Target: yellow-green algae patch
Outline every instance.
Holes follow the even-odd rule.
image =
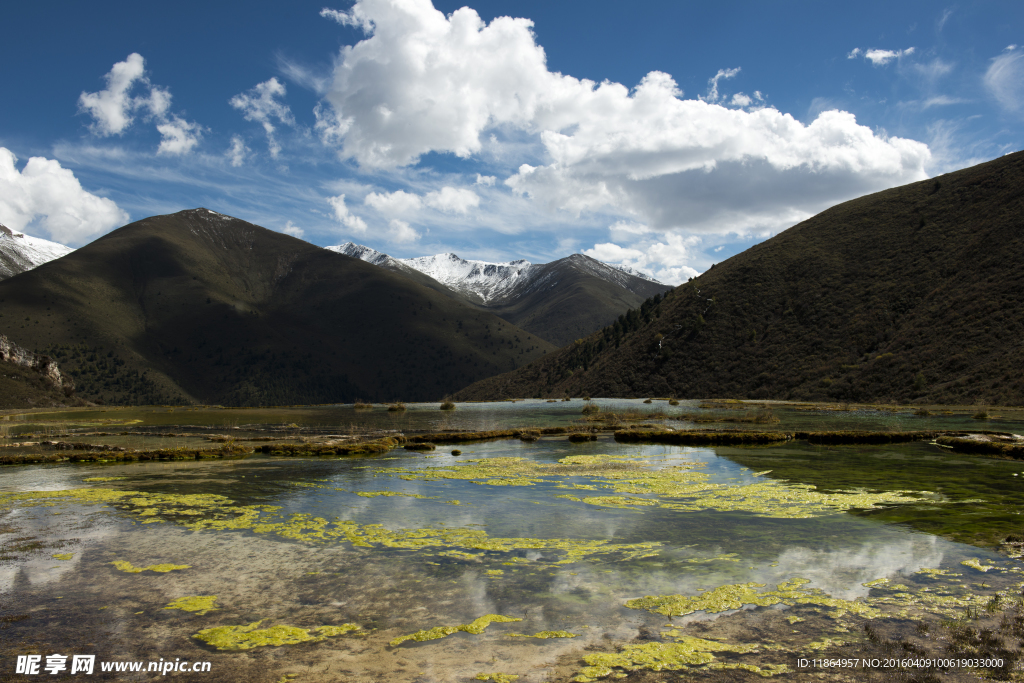
[[[361,628],[355,624],[345,624],[338,626],[324,626],[308,629],[285,625],[279,625],[263,629],[256,629],[265,619],[245,625],[223,626],[201,630],[192,637],[220,650],[244,650],[264,646],[276,646],[296,644],[304,642],[317,642]]]
[[[418,631],[412,634],[401,636],[392,640],[389,644],[393,647],[397,646],[406,641],[411,640],[419,642],[443,638],[460,631],[476,635],[481,633],[492,623],[519,622],[523,619],[492,614],[476,618],[472,623],[453,626],[442,626]]]
[[[476,680],[487,681],[491,680],[495,683],[511,683],[521,677],[515,674],[495,673],[478,673],[475,677]]]
[[[641,609],[668,616],[684,616],[695,612],[718,613],[741,608],[746,605],[767,607],[780,604],[789,605],[815,605],[832,608],[829,615],[835,618],[851,613],[870,618],[880,616],[881,612],[862,601],[851,601],[832,597],[818,589],[801,589],[802,585],[810,582],[806,579],[796,578],[778,585],[776,591],[757,591],[766,584],[752,583],[722,585],[697,596],[672,595],[650,596],[626,601],[625,605],[632,609]]]
[[[163,608],[167,610],[179,610],[197,613],[199,615],[203,615],[209,612],[219,610],[215,605],[218,596],[189,596],[176,599]]]
[[[561,638],[574,638],[580,635],[561,630],[559,631],[543,631],[532,634],[510,633],[506,635],[510,637],[520,637],[540,639]]]
[[[945,569],[935,568],[923,568],[914,573],[917,574],[922,574],[933,577],[947,576],[952,577],[958,577],[963,575]]]
[[[84,482],[101,482],[118,481],[127,479],[127,477],[92,477],[81,480]]]
[[[613,674],[616,668],[628,671],[649,670],[655,671],[684,669],[694,665],[708,665],[715,661],[714,652],[726,652],[744,653],[756,651],[757,645],[734,645],[688,636],[680,636],[675,643],[651,642],[627,646],[617,653],[599,653],[587,654],[583,658],[587,665],[572,680],[578,683],[590,683],[595,680]]]
[[[178,570],[190,569],[191,565],[158,564],[142,567],[136,567],[129,562],[123,561],[113,561],[112,563],[119,571],[130,573],[140,573],[146,571],[150,571],[162,573]]]
[[[390,491],[365,491],[355,494],[361,497],[371,498],[378,497],[407,497],[419,499],[429,499],[429,497],[419,494],[415,494]]]
[[[682,511],[713,509],[721,511],[746,511],[762,517],[783,518],[806,518],[856,509],[870,509],[885,505],[916,502],[913,491],[864,492],[860,491],[821,493],[812,485],[796,484],[767,480],[745,485],[709,482],[709,474],[697,470],[705,463],[695,462],[652,470],[646,461],[608,455],[585,455],[562,458],[555,464],[546,464],[515,457],[503,457],[470,460],[455,466],[420,468],[378,468],[374,473],[418,481],[467,480],[481,485],[530,486],[543,482],[556,484],[556,488],[598,490],[596,486],[564,482],[556,477],[591,477],[604,488],[610,488],[617,495],[595,496],[581,499],[562,494],[557,497],[598,506],[626,509],[636,506],[653,506]],[[645,498],[624,497],[620,494],[658,496]],[[753,476],[762,476],[771,471],[764,471]]]
[[[983,565],[978,558],[971,558],[960,562],[960,564],[977,570],[983,572],[987,572],[992,569],[996,569],[995,565]]]
[[[804,650],[815,651],[821,651],[833,647],[845,645],[849,641],[827,637],[819,641],[813,641],[804,646]]]
[[[73,553],[63,553],[61,554],[53,554],[52,557],[59,560],[63,561],[67,561],[72,559],[74,555]]]
[[[862,586],[870,588],[881,586],[890,582],[888,578],[880,578],[862,584]]]

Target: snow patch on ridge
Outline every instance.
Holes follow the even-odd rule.
[[[47,240],[30,236],[22,232],[12,230],[0,224],[0,280],[8,278],[41,265],[70,253],[75,250],[64,245]]]

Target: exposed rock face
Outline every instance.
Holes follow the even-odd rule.
[[[30,368],[40,373],[56,388],[62,391],[64,395],[70,397],[74,392],[74,383],[71,378],[62,374],[56,362],[52,360],[49,356],[36,354],[12,342],[5,335],[0,335],[0,362],[6,362]]]

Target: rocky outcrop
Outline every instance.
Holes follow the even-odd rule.
[[[48,356],[35,353],[17,345],[4,335],[0,335],[0,361],[14,364],[33,369],[44,377],[49,383],[69,397],[74,394],[74,383],[70,376],[62,374],[56,362]]]

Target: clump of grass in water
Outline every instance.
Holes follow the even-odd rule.
[[[476,635],[480,634],[492,623],[520,622],[522,619],[493,614],[489,614],[476,619],[472,623],[455,626],[442,626],[420,631],[393,639],[390,644],[393,648],[408,640],[413,640],[419,642],[443,638],[460,631]]]
[[[451,399],[446,397],[440,405],[440,410],[445,411],[450,411],[456,409],[456,405]]]
[[[223,626],[201,630],[192,637],[220,650],[244,650],[262,646],[272,645],[276,646],[295,644],[306,642],[318,642],[330,637],[338,636],[350,631],[359,630],[360,626],[348,623],[337,626],[324,626],[308,629],[285,625],[279,625],[264,629],[256,629],[265,619],[245,625]]]
[[[368,410],[372,409],[372,404],[363,402],[358,399],[353,405],[354,410]]]
[[[405,404],[401,402],[396,402],[388,405],[388,412],[399,412],[407,410],[407,408]]]
[[[595,414],[601,411],[598,405],[592,403],[589,398],[584,400],[586,400],[586,404],[581,411],[582,414],[587,415]]]
[[[569,430],[568,441],[575,443],[578,443],[597,440],[597,435],[590,426],[574,425]]]
[[[219,611],[215,604],[218,596],[189,596],[174,600],[162,609],[169,610],[178,610],[197,613],[200,617],[211,611]]]
[[[972,415],[973,419],[980,420],[988,420],[990,417],[986,410],[982,410]]]
[[[130,562],[122,561],[114,561],[109,564],[112,564],[120,571],[128,573],[140,573],[146,571],[151,571],[161,573],[191,568],[191,565],[158,564],[142,567],[135,567]]]
[[[679,401],[677,399],[673,398],[669,400],[669,405],[675,406],[679,405]]]

